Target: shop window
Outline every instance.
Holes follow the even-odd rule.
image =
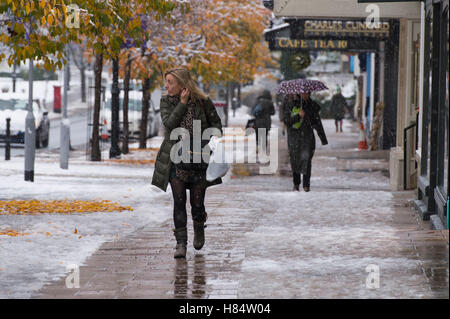
[[[445,123],[443,123],[443,127],[444,131],[441,134],[445,136],[443,143],[443,152],[444,158],[441,163],[442,167],[441,171],[443,175],[440,180],[442,181],[439,186],[441,188],[443,195],[448,194],[448,186],[449,164],[448,160],[449,156],[449,114],[449,65],[448,58],[444,58],[444,62],[445,84],[445,93],[443,94],[444,100],[441,105],[443,109],[441,114],[443,115]],[[443,30],[444,39],[443,40],[443,57],[448,57],[449,51],[449,12],[447,6],[447,9],[443,16],[445,23],[442,25],[446,26],[446,30]]]

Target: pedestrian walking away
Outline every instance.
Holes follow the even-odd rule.
[[[268,90],[264,90],[261,95],[257,99],[257,101],[253,109],[252,113],[255,118],[255,125],[256,139],[257,149],[259,144],[265,151],[267,146],[267,137],[271,127],[271,116],[275,114],[275,110],[271,95]],[[265,135],[260,135],[258,129],[265,129]],[[266,138],[263,140],[264,136]]]
[[[293,190],[298,192],[303,174],[303,188],[305,192],[310,192],[310,184],[312,164],[312,160],[315,150],[315,138],[313,129],[315,129],[323,145],[328,144],[319,114],[320,106],[310,99],[310,93],[303,93],[299,94],[288,94],[283,101],[284,121],[287,127],[288,147],[291,167],[293,175]]]
[[[341,133],[343,132],[342,128],[343,120],[346,111],[347,105],[346,101],[342,94],[341,95],[341,90],[339,86],[337,86],[336,91],[332,98],[331,105],[331,114],[335,120],[336,132],[337,133],[339,132],[339,128]]]
[[[171,132],[177,128],[185,128],[193,138],[193,124],[195,119],[201,121],[201,133],[208,128],[217,128],[221,133],[216,137],[221,137],[222,131],[221,120],[210,98],[198,88],[189,71],[183,68],[173,68],[164,73],[166,94],[162,96],[160,104],[160,111],[163,124],[165,128],[165,135],[156,159],[154,172],[152,180],[152,184],[165,191],[170,182],[174,203],[173,213],[174,225],[174,234],[176,239],[175,258],[185,258],[187,247],[187,217],[186,204],[187,196],[185,192],[189,189],[192,216],[194,231],[194,238],[193,242],[194,248],[198,250],[203,247],[205,240],[204,230],[207,217],[204,201],[207,187],[222,183],[221,177],[211,182],[206,180],[206,168],[197,164],[191,168],[174,163],[171,158],[171,149],[179,141],[170,139]]]

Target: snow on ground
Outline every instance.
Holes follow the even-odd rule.
[[[245,126],[248,120],[252,118],[252,117],[249,113],[250,108],[246,105],[242,105],[241,107],[236,109],[236,112],[234,117],[233,118],[232,110],[229,114],[228,122],[228,126],[233,127],[240,127],[245,128]]]
[[[86,258],[90,255],[103,243],[126,235],[148,224],[159,224],[171,218],[170,192],[165,193],[150,185],[153,167],[148,165],[118,165],[106,161],[93,163],[85,160],[84,156],[69,159],[69,170],[59,169],[59,154],[48,154],[36,158],[35,169],[35,179],[33,183],[24,181],[24,157],[14,157],[9,161],[0,160],[0,200],[26,199],[51,200],[110,200],[125,206],[131,206],[135,211],[63,215],[59,214],[25,215],[0,215],[0,229],[12,229],[21,233],[29,233],[29,235],[14,237],[0,235],[0,298],[28,298],[46,282],[64,275],[69,264],[82,265]],[[158,147],[162,139],[156,138],[149,143],[151,147]]]
[[[429,297],[433,294],[421,284],[425,279],[417,269],[417,256],[403,253],[404,247],[398,242],[398,229],[391,226],[395,214],[392,193],[384,191],[320,190],[314,178],[312,192],[251,192],[246,194],[253,207],[258,207],[264,211],[255,230],[246,234],[246,258],[242,263],[243,279],[240,286],[240,297],[267,298],[267,291],[271,291],[271,298],[282,298],[287,295],[298,298],[395,298],[400,296],[414,298]],[[366,288],[367,272],[365,268],[370,265],[376,265],[382,273],[380,289],[372,290]],[[269,283],[260,280],[269,273],[274,280]],[[340,183],[345,187],[350,186],[347,179],[343,178]],[[292,282],[292,286],[280,286],[278,283]],[[409,288],[406,296],[404,286]]]
[[[312,192],[291,192],[292,182],[291,177],[282,176],[271,179],[270,184],[261,176],[253,176],[246,181],[246,192],[234,194],[237,201],[245,197],[249,209],[261,211],[255,229],[245,234],[244,242],[246,255],[241,267],[242,273],[239,289],[239,298],[311,298],[432,298],[433,294],[424,283],[425,279],[417,267],[419,262],[415,253],[406,251],[399,238],[399,230],[396,224],[396,202],[389,187],[389,178],[381,173],[388,167],[388,161],[377,159],[345,159],[345,154],[356,150],[351,149],[352,142],[357,146],[358,134],[352,131],[351,122],[344,120],[344,133],[334,134],[334,120],[324,120],[323,124],[330,144],[322,147],[317,138],[318,151],[313,160],[311,184]],[[368,265],[375,265],[381,273],[379,289],[367,289]],[[273,280],[267,281],[267,276]]]

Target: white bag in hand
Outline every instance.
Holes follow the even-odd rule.
[[[225,176],[231,165],[225,161],[225,149],[224,145],[223,138],[220,139],[214,136],[210,139],[209,146],[212,151],[206,173],[206,177],[207,181],[213,181],[218,178]]]

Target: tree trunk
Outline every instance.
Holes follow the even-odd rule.
[[[148,117],[150,97],[150,79],[149,77],[144,80],[143,89],[142,111],[141,117],[140,130],[140,135],[139,148],[142,149],[146,149],[147,133]]]
[[[233,84],[232,82],[228,82],[226,86],[226,103],[224,107],[225,117],[225,126],[228,126],[228,113],[230,101],[229,99],[230,93],[233,94],[233,90],[229,90],[233,88]]]
[[[99,53],[101,54],[96,53],[95,67],[94,65],[95,82],[94,105],[93,128],[91,142],[91,161],[101,161],[101,155],[99,143],[99,119],[100,115],[101,95],[101,79],[103,64],[103,52]]]
[[[113,71],[113,79],[111,95],[111,145],[110,149],[109,158],[115,158],[120,156],[121,152],[119,146],[120,125],[119,120],[120,104],[119,97],[120,91],[118,85],[119,77],[118,72],[119,74],[119,64],[118,57],[112,59]]]
[[[125,67],[124,88],[123,111],[123,134],[122,153],[124,154],[128,154],[129,152],[128,144],[129,142],[129,133],[128,112],[129,90],[130,77],[131,73],[131,63],[130,54],[128,54],[128,59]]]
[[[70,63],[67,64],[68,72],[68,86],[67,90],[70,91],[70,84],[71,76]],[[70,52],[67,53],[70,54]]]
[[[238,93],[237,100],[237,108],[240,108],[241,106],[241,83],[239,80],[238,85],[238,90],[237,95]]]
[[[17,77],[16,70],[16,63],[14,63],[13,66],[13,71],[12,84],[13,84],[12,88],[12,92],[16,93],[16,75]]]
[[[84,104],[86,101],[86,82],[85,69],[84,67],[80,69],[81,81],[81,100]]]

